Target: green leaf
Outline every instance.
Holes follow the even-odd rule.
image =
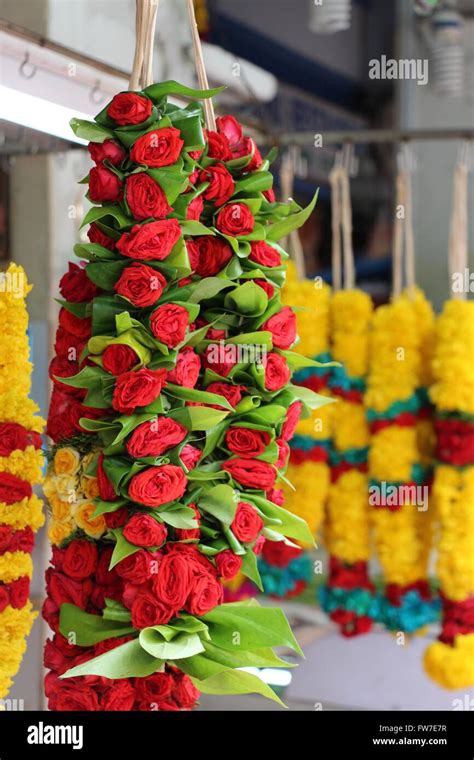
[[[305,520],[285,509],[262,497],[249,493],[242,493],[242,499],[247,500],[259,509],[265,518],[275,519],[279,521],[278,529],[281,534],[309,544],[314,545],[314,538]]]
[[[150,85],[143,90],[146,95],[156,102],[165,96],[174,95],[197,99],[204,99],[214,97],[224,90],[224,86],[211,89],[201,90],[188,87],[181,84],[172,79],[167,81]]]
[[[273,177],[271,173],[267,171],[258,171],[249,174],[235,183],[235,194],[243,192],[262,192],[271,188],[273,183]]]
[[[117,261],[117,254],[102,246],[96,243],[77,243],[74,247],[74,253],[79,258],[93,261],[100,260],[108,260]]]
[[[218,405],[230,411],[234,411],[232,406],[227,399],[219,394],[188,388],[169,383],[165,387],[164,392],[176,398],[183,399],[189,401],[201,402],[205,404],[211,404]]]
[[[277,241],[286,236],[292,231],[302,226],[310,216],[313,211],[317,201],[319,192],[319,189],[318,189],[309,205],[304,209],[289,216],[284,219],[274,223],[267,228],[266,237],[267,241]]]
[[[157,514],[162,520],[162,521],[175,528],[182,529],[195,529],[199,527],[199,525],[196,520],[194,511],[190,508],[183,506],[181,508],[167,509],[160,508]]]
[[[200,510],[209,513],[225,525],[230,525],[234,519],[238,501],[238,494],[231,486],[220,484],[213,487],[204,493],[199,500],[198,505]]]
[[[63,308],[77,317],[83,319],[88,316],[89,306],[89,302],[78,303],[74,303],[59,299],[54,299]]]
[[[184,407],[176,409],[170,411],[167,416],[173,419],[186,427],[190,431],[206,431],[214,429],[220,422],[228,416],[228,412],[209,408],[210,407]]]
[[[232,603],[227,603],[219,606],[200,618],[208,625],[212,642],[224,648],[234,650],[252,650],[264,647],[285,646],[290,648],[302,655],[302,651],[292,632],[284,613],[278,608],[260,607],[256,605],[243,605]],[[236,643],[234,634],[238,630],[240,640]]]
[[[293,351],[283,350],[279,350],[279,353],[285,357],[290,368],[294,372],[306,367],[315,367],[320,368],[339,367],[342,365],[337,362],[330,362],[322,363],[316,360],[311,359]]]
[[[93,262],[87,264],[86,269],[87,274],[90,280],[99,287],[104,290],[113,291],[116,283],[120,277],[124,269],[127,265],[127,261],[102,261],[97,263]]]
[[[92,646],[106,639],[120,637],[135,633],[135,629],[126,622],[109,620],[105,619],[100,615],[92,615],[82,610],[73,604],[66,603],[61,605],[59,623],[59,629],[62,635],[67,639],[74,633],[73,643],[79,646]]]
[[[128,217],[122,212],[118,206],[100,206],[98,207],[92,207],[86,215],[81,225],[81,228],[87,225],[97,221],[105,217],[110,216],[115,219],[120,229],[124,229],[133,226],[134,220]]]
[[[188,659],[180,661],[179,666],[182,671],[193,677],[203,680],[218,673],[231,669],[246,667],[272,667],[289,669],[296,666],[281,659],[269,648],[264,648],[250,652],[233,652],[218,647],[209,641],[203,641],[205,652]]]
[[[156,626],[143,629],[139,635],[139,641],[143,649],[149,654],[155,657],[165,660],[179,660],[191,657],[204,651],[204,647],[198,633],[193,633],[181,632],[169,641],[165,640],[160,632],[160,626]]]
[[[171,206],[175,201],[186,189],[189,183],[188,175],[182,171],[182,164],[177,163],[170,167],[151,168],[146,171],[160,186],[165,194],[168,202]]]
[[[197,689],[203,693],[220,695],[227,694],[239,694],[256,693],[266,697],[285,707],[285,705],[273,690],[257,676],[242,670],[227,670],[210,677],[204,680],[192,679]]]
[[[163,666],[163,661],[148,654],[141,646],[137,638],[126,643],[69,670],[60,677],[60,679],[86,675],[97,675],[112,679],[121,679],[135,677],[146,677],[158,671]]]
[[[180,225],[183,235],[194,236],[215,235],[215,232],[207,226],[196,220],[185,220],[180,222]]]
[[[122,603],[114,599],[105,598],[105,602],[106,606],[103,611],[103,619],[125,622],[129,623],[131,620],[131,613]]]
[[[311,409],[318,409],[328,404],[335,403],[335,399],[317,393],[304,386],[298,386],[290,383],[287,387],[286,390],[291,392],[293,399],[301,400],[305,405]],[[277,403],[279,402],[280,396],[276,397]]]
[[[76,118],[74,116],[69,123],[72,130],[76,136],[89,142],[103,143],[106,140],[114,137],[114,132],[93,122]]]
[[[109,532],[113,534],[116,541],[112,556],[110,561],[109,570],[116,566],[120,561],[140,550],[140,547],[132,544],[123,536],[123,528],[118,528],[116,529],[111,529]]]
[[[257,560],[257,556],[251,548],[247,548],[245,555],[242,555],[242,563],[241,572],[245,575],[252,581],[253,581],[260,591],[264,591],[263,585],[258,568]]]
[[[268,304],[268,297],[264,290],[251,279],[243,284],[238,286],[226,295],[224,303],[224,308],[236,311],[240,314],[247,317],[258,316],[264,313]]]

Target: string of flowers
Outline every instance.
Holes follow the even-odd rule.
[[[429,508],[428,488],[429,470],[427,466],[430,444],[429,426],[424,421],[429,413],[423,383],[427,381],[429,349],[432,342],[433,311],[420,290],[411,289],[387,305],[378,308],[374,314],[371,336],[368,383],[365,401],[371,434],[369,457],[369,503],[373,506],[372,515],[377,553],[385,579],[385,595],[380,600],[380,621],[390,630],[412,633],[437,618],[439,605],[432,597],[427,577],[427,563],[432,536],[433,509]]]
[[[456,689],[473,686],[474,680],[474,594],[472,559],[474,554],[474,378],[472,367],[472,357],[474,353],[474,302],[451,300],[446,303],[436,325],[436,339],[433,363],[434,381],[430,391],[430,397],[436,407],[436,424],[437,442],[435,454],[436,466],[433,495],[440,523],[437,566],[442,602],[442,625],[439,639],[428,647],[424,659],[425,670],[432,679],[445,688]]]
[[[22,267],[10,263],[7,271],[1,274],[0,303],[1,336],[0,341],[0,699],[6,696],[19,669],[26,646],[26,640],[37,614],[28,598],[33,567],[31,557],[34,544],[34,533],[43,525],[42,501],[33,493],[32,486],[41,482],[43,461],[41,435],[44,423],[37,414],[38,408],[29,397],[32,365],[29,359],[28,318],[25,299],[31,288]]]
[[[42,611],[54,634],[45,647],[46,687],[50,710],[176,710],[193,708],[200,692],[223,694],[257,692],[279,701],[272,689],[242,667],[287,667],[271,648],[282,645],[301,652],[282,612],[275,608],[261,608],[256,602],[223,604],[223,582],[241,572],[262,588],[256,560],[264,540],[310,542],[313,538],[304,521],[275,503],[274,490],[284,477],[290,441],[299,419],[326,400],[291,382],[293,371],[314,363],[291,350],[297,339],[295,313],[279,299],[288,256],[276,241],[304,223],[314,208],[316,196],[307,208],[274,202],[269,164],[232,116],[218,118],[217,131],[203,129],[202,105],[194,101],[182,109],[167,102],[170,94],[198,99],[215,95],[218,90],[193,91],[171,81],[116,95],[92,123],[73,119],[75,134],[90,140],[89,151],[95,165],[88,174],[88,198],[95,204],[85,217],[90,242],[74,248],[82,263],[71,266],[61,282],[62,303],[51,374],[54,384],[47,429],[53,440],[46,489],[51,507],[52,566],[47,571],[47,598]]]
[[[331,403],[316,409],[311,416],[299,422],[291,444],[289,465],[286,475],[290,485],[283,483],[282,489],[273,492],[273,497],[307,522],[315,537],[321,528],[324,517],[324,508],[329,486],[329,434],[331,414]],[[299,340],[298,348],[301,353],[327,365],[330,358],[328,350],[329,327],[330,288],[319,278],[314,281],[298,277],[295,264],[288,261],[287,279],[283,293],[283,303],[296,305]],[[278,597],[295,597],[304,590],[312,575],[312,563],[307,545],[297,548],[275,542],[264,544],[259,561],[259,567],[266,592]],[[325,396],[329,395],[328,384],[331,367],[306,367],[295,374],[294,382]]]
[[[353,289],[334,292],[331,304],[331,356],[343,366],[333,369],[330,381],[331,391],[337,399],[333,409],[333,431],[331,453],[331,483],[328,500],[325,533],[325,544],[330,556],[328,582],[318,591],[321,606],[339,626],[343,635],[348,637],[370,631],[377,609],[373,585],[369,578],[367,563],[371,555],[368,496],[367,461],[369,433],[363,400],[368,363],[369,326],[372,315],[372,301],[366,293]]]

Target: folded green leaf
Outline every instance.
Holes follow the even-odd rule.
[[[127,622],[115,620],[115,621],[105,619],[100,615],[94,615],[87,613],[73,604],[65,603],[60,606],[59,629],[62,635],[76,645],[81,646],[92,646],[104,640],[111,638],[116,638],[135,633],[135,629]]]
[[[148,654],[141,646],[140,642],[136,639],[126,643],[69,670],[59,678],[63,679],[87,675],[97,675],[112,679],[122,679],[136,677],[146,677],[160,670],[163,665],[163,661]]]
[[[318,189],[309,205],[304,209],[298,212],[292,214],[284,219],[269,226],[266,233],[266,239],[269,241],[277,241],[288,235],[292,231],[297,229],[305,223],[313,211],[318,198],[319,189]]]
[[[208,694],[239,694],[256,693],[266,697],[285,707],[285,705],[273,690],[257,676],[247,672],[239,670],[227,670],[223,672],[212,676],[204,680],[192,679],[197,689],[203,693]]]

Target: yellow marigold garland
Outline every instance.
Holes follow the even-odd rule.
[[[36,615],[28,598],[29,586],[33,568],[31,553],[33,546],[33,534],[43,523],[42,502],[32,491],[32,485],[41,483],[43,459],[39,434],[45,424],[37,414],[38,408],[28,396],[30,391],[32,365],[29,359],[28,320],[25,298],[31,288],[22,267],[11,264],[6,273],[1,274],[0,303],[1,336],[0,341],[0,699],[7,695],[26,648],[26,640]]]
[[[424,660],[425,669],[432,679],[445,688],[454,689],[470,687],[474,684],[474,632],[473,628],[474,590],[474,466],[473,451],[474,429],[474,375],[472,361],[474,353],[474,302],[453,300],[446,303],[436,325],[436,340],[433,361],[434,380],[430,393],[438,414],[437,424],[438,442],[436,456],[438,461],[433,488],[433,495],[440,523],[437,568],[443,600],[443,613],[442,628],[439,640],[428,647]]]
[[[377,552],[387,586],[385,598],[381,600],[381,619],[390,630],[416,631],[437,615],[437,602],[431,600],[427,579],[427,561],[431,544],[433,511],[427,499],[427,464],[430,457],[432,441],[430,422],[426,420],[427,407],[423,386],[430,380],[429,359],[432,348],[434,316],[431,307],[420,290],[412,289],[375,312],[371,337],[369,378],[365,401],[372,433],[369,457],[369,470],[373,525]],[[423,504],[418,496],[423,488]],[[389,492],[396,503],[391,504]]]

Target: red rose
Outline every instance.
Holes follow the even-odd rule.
[[[248,259],[266,267],[276,267],[282,265],[280,253],[266,242],[264,241],[253,241],[251,244],[251,251]]]
[[[270,331],[272,335],[273,346],[282,349],[289,349],[296,339],[296,315],[290,307],[285,306],[277,313],[272,316],[262,325],[260,329]]]
[[[94,223],[92,223],[89,228],[87,234],[90,242],[98,244],[105,248],[109,250],[115,250],[115,240],[106,234]]]
[[[216,164],[209,167],[200,172],[199,179],[200,183],[209,183],[209,185],[203,194],[206,200],[213,201],[216,206],[220,206],[228,201],[233,194],[235,189],[235,184],[231,174],[223,164]]]
[[[183,441],[187,434],[186,428],[169,417],[162,416],[154,420],[147,421],[139,425],[133,432],[126,445],[130,456],[137,459],[145,457],[156,457],[161,455],[167,450],[177,445]]]
[[[55,645],[51,639],[47,639],[45,643],[44,650],[43,661],[45,668],[49,669],[61,674],[70,666],[67,658]]]
[[[270,188],[262,193],[265,198],[269,203],[273,203],[276,201],[276,197],[275,192],[273,188]]]
[[[122,507],[111,512],[104,513],[104,517],[106,525],[108,529],[115,529],[124,526],[127,521],[128,517],[128,510],[126,507]]]
[[[176,219],[170,219],[168,220],[160,220],[142,225],[135,225],[130,232],[123,233],[120,239],[117,241],[116,246],[122,255],[132,258],[143,260],[164,260],[170,254],[172,249],[181,236],[181,231],[179,223]]]
[[[116,570],[119,576],[132,583],[137,585],[144,584],[152,575],[152,567],[153,555],[145,550],[141,549],[137,551],[121,560],[116,566]]]
[[[142,407],[146,406],[155,400],[160,394],[166,379],[166,370],[162,369],[158,370],[152,370],[145,368],[124,373],[118,376],[113,394],[112,407],[121,413],[131,415],[137,407]]]
[[[137,678],[135,682],[136,691],[138,700],[147,705],[147,709],[150,709],[170,696],[173,684],[173,679],[170,673],[160,672],[147,677]]]
[[[0,472],[0,501],[8,505],[11,505],[24,499],[32,497],[32,488],[29,482],[7,472]]]
[[[180,454],[180,458],[182,462],[188,470],[192,470],[196,465],[200,458],[201,458],[202,452],[199,448],[195,447],[190,444],[186,444],[183,448]]]
[[[203,367],[208,368],[212,370],[223,377],[227,377],[232,369],[236,364],[236,350],[235,345],[231,344],[226,345],[222,343],[218,345],[212,344],[207,346],[203,356]]]
[[[275,292],[275,289],[273,285],[267,281],[263,279],[258,278],[254,279],[254,283],[264,290],[267,295],[269,301],[272,298]]]
[[[139,124],[147,120],[151,116],[153,104],[151,100],[141,95],[131,92],[123,92],[115,95],[107,109],[108,116],[114,121],[121,126]]]
[[[175,535],[178,540],[197,539],[200,537],[200,527],[193,529],[175,529]],[[193,509],[197,523],[200,524],[201,515],[195,504],[190,503],[188,506]]]
[[[265,377],[265,386],[266,390],[273,392],[277,391],[287,385],[291,377],[291,373],[285,358],[279,354],[272,352],[270,352],[266,357],[264,361]]]
[[[15,609],[20,609],[24,607],[28,601],[30,584],[30,579],[25,576],[13,581],[9,584],[10,590],[10,605]]]
[[[215,558],[217,569],[220,576],[226,580],[231,580],[236,576],[241,569],[242,565],[242,558],[229,549],[227,549],[218,553]]]
[[[242,203],[237,202],[225,206],[218,212],[216,223],[216,227],[223,233],[232,236],[240,236],[249,234],[253,231],[255,222],[253,215],[248,206]]]
[[[76,580],[83,580],[94,573],[97,567],[98,557],[97,545],[87,540],[79,539],[71,542],[65,550],[62,565],[62,570],[67,576]]]
[[[114,682],[112,686],[108,688],[101,698],[101,709],[104,711],[132,711],[136,696],[136,690],[129,681],[124,679],[121,679]]]
[[[179,352],[176,360],[176,364],[173,370],[168,371],[167,380],[171,383],[185,387],[194,388],[198,380],[201,367],[201,362],[200,358],[191,347],[186,347]]]
[[[56,335],[54,348],[56,353],[59,358],[75,362],[82,352],[86,341],[81,339],[59,326]]]
[[[122,195],[122,185],[120,179],[112,171],[101,165],[92,168],[89,173],[89,194],[90,200],[96,203],[111,202],[115,202],[120,200]]]
[[[263,534],[262,534],[260,535],[259,535],[252,548],[253,553],[258,556],[262,553],[263,546],[266,540]]]
[[[265,495],[268,500],[279,506],[283,506],[285,499],[284,493],[282,489],[271,488],[267,491]]]
[[[254,541],[262,530],[264,526],[263,521],[253,506],[245,502],[239,502],[237,508],[235,516],[231,526],[232,531],[238,540],[247,543]]]
[[[260,167],[263,161],[260,153],[253,139],[249,137],[244,137],[240,143],[232,148],[232,157],[233,159],[242,157],[252,155],[250,162],[245,166],[244,171],[249,172],[254,171]]]
[[[213,158],[224,161],[231,159],[232,155],[230,150],[229,141],[225,134],[208,130],[207,133],[208,148],[207,155],[209,158]]]
[[[161,167],[173,164],[177,161],[185,142],[181,139],[179,129],[172,127],[166,127],[148,132],[137,139],[131,148],[130,155],[131,160],[139,164],[143,164],[149,167]]]
[[[301,415],[302,407],[303,406],[301,401],[298,400],[293,402],[288,409],[282,428],[281,435],[280,437],[284,440],[289,441],[293,437]]]
[[[165,277],[159,272],[148,266],[139,262],[134,262],[124,269],[119,279],[114,286],[114,290],[121,296],[127,299],[135,306],[143,308],[154,305],[161,296],[167,284]]]
[[[81,318],[76,316],[65,308],[61,308],[59,314],[59,323],[62,328],[72,335],[82,340],[85,340],[89,338],[91,334],[91,318]]]
[[[18,450],[24,451],[29,443],[28,438],[28,432],[21,424],[10,422],[0,423],[0,457],[8,457],[13,451]]]
[[[59,284],[60,293],[64,299],[71,303],[89,302],[99,293],[98,289],[87,276],[85,268],[69,261],[68,268],[68,272],[63,275]]]
[[[56,688],[53,693],[52,698],[54,698],[54,709],[57,711],[99,711],[99,700],[96,691],[90,686],[75,682],[73,686],[66,681],[58,681]]]
[[[233,147],[240,143],[243,138],[243,132],[242,127],[238,121],[232,115],[226,115],[217,118],[216,122],[218,131],[226,136],[230,146]]]
[[[102,143],[90,142],[88,145],[88,150],[92,160],[97,164],[100,164],[107,160],[108,161],[115,166],[120,164],[126,156],[126,153],[123,147],[116,141],[112,139],[107,139]]]
[[[190,614],[199,616],[204,615],[214,609],[217,605],[222,603],[223,597],[223,587],[213,574],[203,574],[195,579],[191,592],[186,602],[186,609]]]
[[[192,200],[189,204],[187,208],[186,215],[186,220],[194,220],[199,221],[203,210],[204,204],[204,200],[201,194]]]
[[[56,442],[68,438],[75,434],[76,430],[75,425],[70,413],[72,396],[67,393],[63,393],[58,387],[54,387],[51,397],[46,433]]]
[[[43,603],[41,611],[42,616],[49,626],[53,631],[57,631],[59,624],[59,608],[53,600],[49,598],[46,598]],[[0,611],[1,609],[1,602],[0,604]],[[1,596],[1,589],[0,594]]]
[[[167,527],[162,523],[160,523],[150,515],[138,512],[133,514],[125,526],[123,532],[123,536],[131,543],[137,546],[146,547],[160,547],[165,543],[167,536]]]
[[[99,419],[109,414],[109,410],[90,407],[84,405],[76,401],[76,399],[70,397],[70,408],[69,413],[76,432],[82,433],[86,432],[82,427],[80,423],[81,418],[94,419]]]
[[[100,452],[97,465],[97,477],[99,494],[101,499],[108,502],[117,500],[117,495],[111,482],[103,466],[104,458],[104,454]]]
[[[129,346],[125,344],[112,344],[107,346],[102,355],[102,365],[104,369],[114,375],[118,375],[130,371],[140,360],[136,352]]]
[[[237,481],[244,486],[261,490],[267,490],[274,485],[276,478],[276,471],[273,466],[265,462],[258,460],[252,460],[237,458],[223,463],[222,467]]]
[[[282,469],[286,466],[288,458],[290,452],[290,448],[287,442],[282,439],[278,439],[277,443],[279,451],[279,455],[275,465],[278,469]]]
[[[190,577],[190,568],[189,561],[185,555],[177,552],[173,552],[164,556],[160,564],[157,575],[153,584],[156,595],[164,604],[177,611],[183,608],[189,594],[191,582]]]
[[[226,444],[228,449],[233,453],[244,458],[253,458],[263,454],[270,441],[270,434],[264,431],[251,429],[244,427],[230,427],[226,432]]]
[[[158,507],[170,502],[178,500],[185,493],[187,482],[186,476],[182,468],[175,465],[167,464],[165,465],[151,467],[141,472],[133,477],[130,483],[128,491],[130,499],[136,503],[151,507]]]
[[[242,391],[246,390],[245,386],[237,385],[230,385],[232,384],[217,381],[209,384],[205,391],[224,396],[231,406],[236,407],[242,397]],[[211,408],[221,409],[225,408],[218,405],[210,404]]]
[[[140,220],[144,220],[152,217],[156,219],[161,219],[167,216],[173,210],[169,205],[165,193],[157,182],[153,178],[145,173],[140,173],[129,176],[126,181],[126,200],[134,218]]]
[[[82,609],[86,608],[89,596],[91,592],[91,583],[89,579],[82,581],[76,581],[55,570],[48,568],[45,573],[47,594],[51,601],[59,607],[64,603],[69,603],[77,605]]]
[[[115,582],[118,577],[117,571],[115,567],[110,571],[109,568],[110,563],[113,552],[113,546],[103,546],[100,551],[97,570],[95,576],[96,582],[100,584],[109,585]]]
[[[188,240],[186,244],[191,266],[194,272],[203,278],[213,276],[219,273],[231,259],[233,254],[231,247],[225,240],[208,235],[196,237],[192,240]]]
[[[176,610],[170,607],[152,593],[148,591],[139,591],[134,600],[131,609],[132,623],[134,627],[140,629],[155,625],[163,625],[169,622],[176,613]]]
[[[184,339],[189,322],[189,315],[187,310],[182,306],[175,304],[169,303],[158,307],[151,315],[150,320],[150,327],[153,334],[157,339],[169,347],[174,348]]]
[[[201,693],[196,688],[189,676],[181,672],[177,669],[172,669],[175,673],[174,680],[174,684],[171,696],[173,701],[179,709],[191,709],[195,704]]]

